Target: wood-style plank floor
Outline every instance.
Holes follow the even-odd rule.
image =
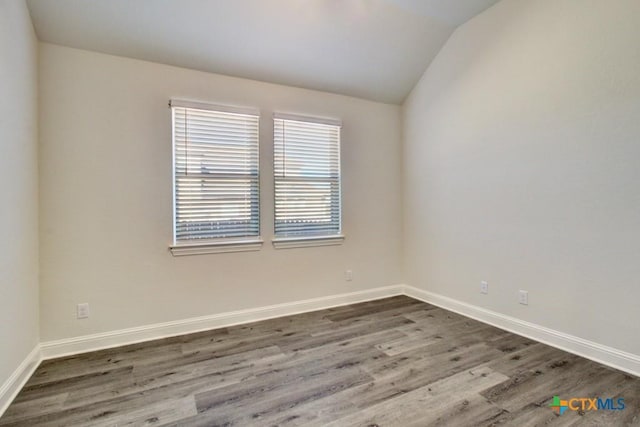
[[[46,361],[41,365],[0,420],[0,426],[113,426],[136,425],[206,426],[515,426],[640,425],[640,379],[601,365],[407,297],[396,297],[353,305]],[[575,397],[625,398],[626,408],[621,411],[569,411],[557,416],[549,406],[555,394],[564,399]]]

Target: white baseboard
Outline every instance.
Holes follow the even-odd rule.
[[[98,350],[191,333],[296,314],[389,297],[403,294],[404,285],[394,285],[362,291],[316,298],[251,309],[235,311],[200,317],[143,326],[120,330],[41,343],[42,359],[49,359]]]
[[[424,290],[409,286],[403,286],[404,294],[411,297],[440,307],[534,340],[586,358],[628,373],[640,377],[640,356],[603,345],[571,335],[476,306]]]
[[[404,294],[411,297],[458,313],[480,321],[578,355],[629,373],[640,377],[640,356],[629,353],[535,324],[407,285],[398,284],[390,286],[355,292],[286,303],[252,309],[248,309],[150,325],[41,343],[40,348],[43,359],[49,359],[169,337],[285,316]]]
[[[41,356],[40,346],[36,345],[14,372],[4,383],[0,388],[0,418],[39,365],[42,359]]]

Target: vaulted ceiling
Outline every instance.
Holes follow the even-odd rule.
[[[454,29],[499,0],[27,0],[36,32],[41,41],[216,73],[343,94],[383,102],[399,104],[403,101]]]

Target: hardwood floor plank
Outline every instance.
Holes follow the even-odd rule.
[[[530,403],[517,412],[511,413],[507,411],[503,413],[488,423],[485,427],[511,426],[526,427],[555,426],[567,425],[569,418],[577,417],[577,414],[567,413],[560,417],[550,410],[547,406],[534,403]]]
[[[432,356],[424,356],[419,353],[420,349],[415,350],[413,360],[404,358],[409,356],[403,354],[395,356],[395,360],[385,363],[389,359],[383,359],[376,363],[365,366],[366,370],[377,380],[384,380],[396,384],[401,384],[404,389],[412,389],[447,377],[475,367],[485,364],[497,355],[496,350],[487,348],[485,344],[477,344],[472,346],[454,349]],[[369,365],[375,365],[374,369],[370,370]]]
[[[510,333],[494,328],[501,332],[497,336],[486,341],[487,345],[498,349],[506,353],[510,353],[524,349],[528,347],[539,343],[530,339]]]
[[[115,397],[131,395],[163,387],[169,387],[173,384],[187,383],[191,386],[202,384],[201,390],[211,390],[237,383],[253,376],[256,370],[268,366],[286,357],[274,346],[216,359],[211,359],[189,364],[181,364],[161,371],[145,365],[141,370],[136,369],[126,380],[112,383],[107,386],[102,385],[72,392],[69,396],[69,404],[65,404],[65,408],[94,404]]]
[[[378,348],[386,354],[392,356],[404,353],[408,351],[443,342],[454,344],[458,347],[463,346],[467,346],[476,343],[483,343],[504,334],[504,332],[480,323],[467,320],[456,324],[456,328],[452,330],[451,328],[447,329],[444,325],[433,327],[424,321],[419,321],[414,324],[399,327],[396,329],[407,336],[392,341],[379,344]]]
[[[424,321],[428,326],[435,327],[439,325],[453,325],[458,322],[470,321],[470,319],[456,313],[445,310],[441,308],[428,305],[427,307],[416,306],[416,308],[421,307],[418,309],[404,314],[405,317],[417,323]]]
[[[502,355],[491,362],[488,366],[506,375],[514,375],[520,372],[529,370],[534,371],[542,370],[547,365],[561,364],[568,354],[568,353],[540,343],[535,344],[510,353],[510,346],[500,348]]]
[[[67,400],[69,393],[65,392],[62,392],[57,394],[48,396],[30,399],[24,399],[19,402],[15,402],[7,409],[2,418],[2,422],[10,423],[24,421],[30,418],[35,414],[50,413],[60,411],[63,407],[64,402]]]
[[[372,378],[356,368],[328,370],[310,377],[301,377],[298,381],[276,384],[265,393],[263,389],[251,389],[257,392],[239,399],[234,396],[229,400],[217,403],[213,407],[207,397],[196,396],[196,402],[199,413],[196,421],[184,420],[187,424],[199,426],[220,425],[263,425],[263,418],[284,412],[310,401],[369,382]]]
[[[486,367],[460,373],[404,394],[392,398],[366,409],[339,419],[327,425],[332,427],[372,425],[387,426],[423,426],[434,421],[453,406],[456,402],[475,395],[480,391],[493,385],[505,381],[507,377]]]
[[[425,423],[424,426],[453,427],[486,425],[492,422],[499,417],[507,412],[507,411],[493,404],[486,399],[479,395],[472,395],[448,407],[446,410],[440,411],[440,415],[432,421]]]
[[[604,371],[602,367],[587,360],[573,355],[567,355],[560,363],[554,362],[546,365],[543,370],[522,373],[511,378],[504,384],[482,393],[486,397],[492,402],[509,411],[514,412],[524,407],[531,402],[542,404],[551,400],[554,395],[571,394],[580,390],[583,384],[588,383],[590,389],[597,390],[600,379],[598,374],[608,376],[608,372]]]
[[[157,425],[167,424],[173,422],[189,418],[197,413],[193,397],[191,396],[185,398],[176,400],[167,400],[139,407],[129,411],[124,418],[119,414],[113,414],[88,421],[85,425],[88,427],[99,427]]]
[[[375,357],[379,354],[377,350],[373,349],[366,351],[362,349],[357,349],[346,354],[326,354],[322,359],[309,357],[292,357],[296,360],[286,362],[277,369],[258,375],[255,379],[242,383],[229,386],[222,389],[209,392],[200,393],[196,395],[196,401],[199,412],[203,412],[219,406],[228,405],[237,401],[260,397],[273,390],[280,390],[289,385],[293,386],[314,379],[323,378],[326,374],[338,375],[342,372],[347,372],[351,369],[357,369],[371,357]],[[364,377],[371,378],[368,374],[363,372]],[[287,368],[281,369],[288,364]]]
[[[260,419],[261,424],[267,426],[323,426],[339,418],[358,411],[358,405],[359,399],[369,399],[373,405],[398,393],[397,391],[386,388],[378,387],[374,381],[370,381],[365,384],[353,387],[303,402],[286,410],[276,413],[265,415]]]
[[[407,335],[376,345],[376,348],[389,356],[395,356],[412,350],[423,349],[424,347],[437,342],[438,338],[432,337],[415,337],[411,338],[406,336]]]
[[[130,377],[133,371],[133,367],[129,366],[85,375],[74,376],[70,376],[64,379],[54,381],[45,383],[39,383],[33,384],[30,380],[25,386],[18,395],[14,401],[14,403],[38,399],[44,397],[58,395],[62,389],[67,393],[71,393],[76,390],[84,390],[88,387],[98,387],[107,386],[119,382],[121,379]]]
[[[356,317],[369,317],[373,316],[384,317],[389,317],[400,312],[406,312],[407,308],[414,306],[416,307],[423,306],[424,303],[402,296],[395,297],[357,304],[357,307],[352,307],[352,310],[344,313],[337,313],[326,316],[327,319],[336,322],[347,320]]]
[[[308,338],[301,337],[301,339],[279,344],[283,351],[294,352],[316,348],[333,343],[348,340],[360,336],[388,329],[393,329],[403,325],[410,324],[414,322],[403,317],[394,317],[394,318],[378,321],[369,321],[365,323],[348,326],[336,329],[326,334],[312,336]]]

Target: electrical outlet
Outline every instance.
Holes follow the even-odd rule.
[[[82,319],[89,318],[89,304],[87,303],[82,303],[77,305],[77,319]]]
[[[346,270],[344,274],[346,282],[347,281],[352,281],[353,279],[353,274],[352,270]]]
[[[528,291],[522,290],[520,290],[519,293],[519,303],[523,305],[528,305]]]
[[[484,281],[481,281],[480,284],[480,293],[484,294],[488,294],[488,282]]]

